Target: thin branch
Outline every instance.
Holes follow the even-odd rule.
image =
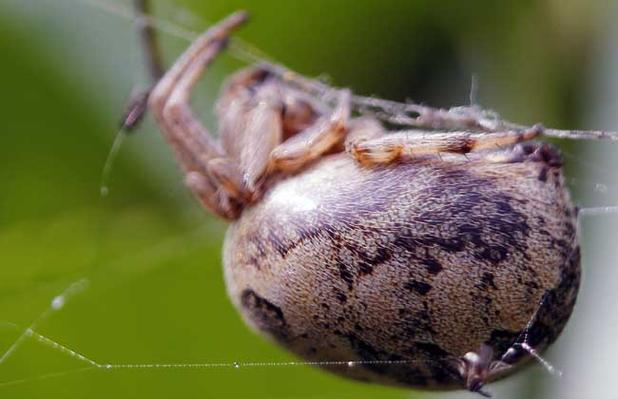
[[[121,120],[121,131],[130,132],[137,128],[142,120],[147,110],[147,105],[150,92],[165,72],[158,43],[156,30],[152,23],[149,15],[150,9],[150,0],[134,0],[134,21],[142,50],[145,64],[151,81],[147,89],[140,89],[136,84],[125,108],[124,114]]]
[[[143,52],[143,56],[153,85],[163,76],[165,69],[162,62],[160,50],[158,43],[156,31],[149,18],[150,10],[150,4],[149,0],[134,0],[135,24]]]

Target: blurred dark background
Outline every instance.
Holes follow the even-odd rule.
[[[50,300],[74,281],[87,277],[88,287],[35,326],[36,331],[100,363],[184,363],[292,360],[287,354],[248,331],[226,298],[219,255],[226,224],[203,212],[187,193],[172,157],[150,119],[122,145],[108,181],[109,195],[100,197],[101,172],[118,127],[118,121],[133,84],[147,81],[131,20],[121,15],[131,7],[127,0],[0,0],[0,237],[0,354],[49,306]],[[274,59],[303,74],[324,77],[335,85],[349,87],[358,93],[400,100],[411,100],[444,107],[469,104],[472,76],[478,83],[478,95],[472,100],[515,121],[564,128],[618,128],[615,109],[618,102],[618,31],[614,26],[618,11],[611,0],[390,1],[153,0],[155,15],[176,28],[197,33],[236,9],[249,9],[253,20],[238,35]],[[309,367],[267,367],[247,369],[92,370],[60,376],[49,375],[89,365],[32,339],[26,339],[0,365],[0,396],[8,398],[158,397],[352,398],[473,397],[466,393],[427,394],[345,381]],[[491,386],[497,397],[613,397],[615,384],[611,380],[618,347],[609,337],[618,327],[611,291],[616,226],[615,215],[583,222],[584,266],[588,270],[578,309],[564,336],[548,354],[569,376],[556,381],[535,366],[508,380]],[[614,162],[617,146],[598,143],[556,142],[565,152],[569,180],[576,202],[585,206],[618,204],[618,181]],[[222,80],[243,63],[228,54],[220,59],[202,83],[194,102],[209,127],[216,128],[211,108]],[[189,44],[180,34],[160,33],[167,65]]]

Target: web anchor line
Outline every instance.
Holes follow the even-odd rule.
[[[17,341],[21,344],[25,339],[30,338],[41,344],[86,364],[85,367],[39,375],[32,377],[3,382],[0,382],[0,387],[17,385],[43,379],[56,378],[92,370],[103,370],[107,371],[116,370],[172,369],[230,369],[253,368],[278,367],[316,366],[325,367],[346,367],[350,368],[361,365],[400,365],[414,363],[414,360],[370,360],[348,361],[254,361],[198,363],[125,363],[114,364],[100,362],[78,351],[56,341],[28,327],[24,330],[23,337]],[[16,324],[8,322],[4,324],[19,328]]]
[[[601,207],[584,207],[579,209],[578,214],[580,216],[601,216],[611,214],[618,213],[618,206],[603,206]]]
[[[4,363],[18,348],[28,337],[36,337],[35,329],[38,325],[49,317],[53,312],[61,310],[72,297],[86,289],[89,283],[89,279],[81,279],[74,282],[58,295],[53,298],[46,309],[26,328],[24,328],[22,332],[16,339],[0,357],[0,365]],[[9,325],[16,326],[14,323],[8,323]]]
[[[369,360],[347,361],[252,361],[230,362],[180,363],[120,363],[116,364],[99,362],[78,351],[56,341],[42,334],[35,331],[31,328],[26,328],[24,335],[27,339],[29,337],[48,347],[75,359],[87,364],[93,368],[110,370],[115,369],[186,369],[229,368],[283,367],[296,366],[320,366],[324,367],[333,366],[338,366],[353,367],[359,365],[392,365],[413,363],[413,360]]]

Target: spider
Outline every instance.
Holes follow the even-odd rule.
[[[150,93],[148,105],[184,172],[186,185],[206,209],[231,222],[224,245],[224,270],[229,296],[249,326],[305,359],[354,365],[328,368],[333,372],[359,380],[426,389],[465,389],[485,395],[484,383],[509,375],[553,342],[563,329],[575,304],[580,278],[580,260],[575,207],[571,204],[562,173],[560,153],[548,143],[530,141],[542,135],[573,138],[613,138],[609,133],[564,131],[513,124],[474,107],[445,110],[356,96],[346,89],[335,89],[272,64],[260,64],[237,72],[225,85],[216,108],[219,121],[218,140],[194,115],[189,104],[192,90],[213,60],[224,49],[232,32],[247,20],[247,14],[238,11],[201,35],[162,77]],[[407,130],[389,130],[389,124],[408,126]]]

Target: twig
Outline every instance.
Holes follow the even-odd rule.
[[[121,121],[121,130],[125,132],[130,132],[137,128],[142,120],[147,110],[148,99],[151,91],[154,86],[164,74],[165,70],[162,62],[160,49],[158,44],[156,31],[152,24],[149,16],[150,8],[150,4],[149,0],[134,0],[134,10],[135,16],[134,21],[142,50],[145,63],[151,81],[147,89],[142,89],[136,84],[133,89]]]
[[[150,22],[149,16],[150,12],[150,4],[149,0],[134,0],[135,18],[135,25],[140,41],[146,66],[150,75],[151,83],[154,84],[163,76],[165,69],[162,62],[160,50],[158,43],[156,30]]]

